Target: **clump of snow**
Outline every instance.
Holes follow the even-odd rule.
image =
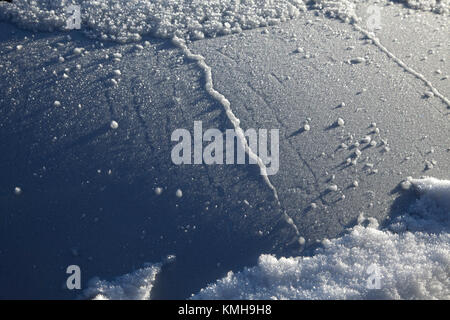
[[[113,120],[114,121],[111,121],[110,125],[111,129],[114,129],[112,130],[118,129],[119,125],[118,122],[117,122]]]
[[[161,195],[163,191],[164,190],[160,187],[156,187],[158,188],[154,188],[156,189],[154,190],[156,195]]]
[[[352,58],[350,61],[351,64],[359,64],[365,62],[365,59],[362,57],[355,57],[357,58]]]
[[[90,281],[88,288],[84,291],[84,295],[88,298],[96,300],[149,300],[150,296],[156,277],[160,271],[163,264],[159,263],[157,264],[149,264],[144,268],[138,270],[130,274],[123,275],[112,281],[100,280],[99,278],[95,278]]]
[[[19,187],[15,187],[14,192],[15,195],[21,195],[22,193],[22,189]]]
[[[412,204],[407,213],[394,219],[389,226],[380,229],[376,220],[361,215],[356,226],[337,239],[321,241],[323,245],[310,257],[285,257],[277,258],[272,255],[261,255],[256,266],[235,273],[231,271],[223,278],[201,290],[193,299],[417,299],[450,299],[450,241],[448,216],[450,211],[450,181],[432,178],[408,179],[420,197]],[[378,277],[379,289],[373,287],[372,282],[374,274]]]
[[[240,32],[245,29],[250,29],[272,25],[297,17],[306,7],[303,0],[248,0],[244,1],[228,0],[207,0],[203,1],[181,0],[152,0],[86,0],[81,3],[81,28],[87,34],[105,40],[112,40],[121,42],[136,41],[140,40],[143,35],[151,35],[163,38],[171,38],[175,36],[193,39],[199,39]],[[0,19],[11,21],[25,28],[44,31],[65,30],[69,15],[66,11],[70,1],[62,0],[24,0],[0,5]]]
[[[327,190],[331,192],[336,192],[338,190],[338,186],[334,184],[329,186],[328,186]]]
[[[273,25],[298,17],[300,13],[308,8],[320,11],[329,17],[352,23],[361,21],[354,12],[359,0],[247,0],[243,1],[235,0],[151,0],[85,0],[79,2],[81,7],[81,29],[87,35],[101,39],[122,42],[139,41],[145,35],[150,35],[162,38],[171,38],[175,36],[186,39],[195,40],[241,32],[242,30]],[[67,30],[67,22],[73,13],[67,12],[68,5],[77,3],[67,0],[22,0],[10,3],[0,2],[0,20],[10,21],[24,28],[39,31]],[[446,14],[450,12],[450,0],[401,0],[404,4],[412,8]]]
[[[431,11],[437,13],[446,14],[450,13],[450,0],[397,0],[395,1],[403,3],[407,6],[414,9],[417,9],[425,11]]]
[[[76,47],[78,48],[74,48],[73,53],[76,55],[81,55],[83,53],[84,49],[85,48],[80,48]]]
[[[183,195],[183,193],[181,189],[178,189],[175,194],[177,196],[175,197],[181,198]]]

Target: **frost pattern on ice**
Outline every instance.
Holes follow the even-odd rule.
[[[277,258],[271,255],[261,255],[256,266],[237,273],[229,272],[227,276],[201,290],[193,299],[362,299],[366,298],[397,299],[450,299],[450,240],[448,216],[450,212],[450,182],[431,178],[411,180],[414,189],[422,195],[411,207],[408,213],[393,220],[388,227],[380,229],[375,219],[359,218],[359,224],[341,237],[333,240],[324,240],[322,248],[318,249],[312,257]],[[377,266],[381,279],[381,290],[371,290],[367,288],[368,268],[372,265]]]
[[[97,278],[92,279],[89,283],[89,287],[84,291],[84,295],[88,298],[96,300],[149,300],[150,296],[157,274],[160,272],[162,264],[158,263],[159,264],[150,264],[143,268],[132,273],[121,276],[112,281],[101,280]]]

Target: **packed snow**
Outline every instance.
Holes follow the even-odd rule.
[[[171,38],[175,36],[194,40],[241,32],[242,30],[273,25],[298,17],[300,13],[308,8],[321,11],[328,16],[350,22],[356,22],[360,19],[354,14],[359,1],[353,0],[315,0],[311,1],[301,0],[219,0],[175,0],[171,1],[159,0],[152,1],[142,0],[89,0],[81,1],[59,0],[23,0],[10,3],[0,2],[0,20],[10,21],[24,28],[43,31],[66,30],[70,28],[67,24],[68,19],[73,17],[73,11],[68,11],[69,5],[81,5],[80,28],[88,35],[105,40],[111,40],[121,42],[138,41],[145,35],[150,35],[162,38]],[[411,8],[445,14],[450,12],[450,0],[402,0],[404,4]],[[362,62],[360,58],[356,58],[355,63]]]
[[[380,228],[377,220],[361,215],[358,224],[341,237],[333,240],[324,239],[321,247],[310,257],[285,257],[277,258],[272,255],[261,255],[256,266],[237,273],[230,272],[223,278],[203,289],[192,298],[197,299],[369,299],[450,299],[450,239],[448,218],[450,210],[450,181],[431,178],[409,180],[415,191],[420,194],[420,198],[412,204],[407,214],[394,218],[386,228]],[[380,284],[379,290],[370,285],[373,274],[376,269]]]
[[[146,300],[150,299],[150,295],[157,275],[160,272],[162,264],[150,264],[144,268],[140,269],[133,273],[122,276],[112,281],[106,281],[95,278],[90,281],[89,286],[84,292],[84,295],[88,298],[96,300],[127,300],[131,299],[138,300]]]

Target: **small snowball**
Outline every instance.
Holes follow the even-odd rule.
[[[21,195],[22,193],[22,189],[19,187],[15,187],[14,192],[15,195]]]
[[[155,194],[157,195],[161,195],[163,191],[164,190],[160,187],[156,187],[158,188],[155,188]]]
[[[82,54],[82,53],[84,49],[82,48],[74,48],[73,52],[75,55],[79,55]]]
[[[328,191],[332,191],[334,192],[338,190],[338,186],[334,184],[332,185],[330,185],[327,189]]]
[[[338,118],[336,123],[337,123],[338,126],[344,126],[345,125],[345,121],[341,118]]]
[[[112,130],[118,129],[119,125],[118,122],[117,122],[113,120],[114,121],[111,121],[110,125],[111,129],[114,129]]]
[[[403,181],[400,185],[403,190],[408,190],[410,189],[412,185],[410,181],[408,180],[404,180],[406,181]]]
[[[310,131],[310,125],[309,124],[305,124],[303,128],[305,132],[306,131]]]
[[[298,241],[301,246],[303,246],[306,242],[305,238],[301,237],[299,237]]]
[[[370,169],[371,169],[375,166],[371,163],[366,163],[364,167]]]
[[[428,91],[424,93],[424,95],[426,98],[430,98],[434,96],[434,93],[430,91]]]
[[[350,60],[351,65],[352,64],[358,64],[362,63],[366,61],[363,57],[357,57]]]
[[[181,188],[180,190],[179,188],[176,192],[176,197],[181,198],[183,195]]]
[[[52,104],[56,107],[60,107],[61,105],[60,101],[54,101],[54,104]]]

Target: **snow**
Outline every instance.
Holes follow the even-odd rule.
[[[146,300],[150,299],[150,295],[157,275],[160,272],[162,264],[158,263],[156,264],[149,264],[144,268],[138,270],[133,273],[124,275],[112,281],[101,280],[97,278],[93,278],[89,282],[88,288],[84,290],[85,297],[95,300]]]
[[[374,227],[375,223],[369,219],[363,219],[360,221],[360,225],[356,226],[350,230],[345,242],[343,239],[346,237],[342,237],[334,240],[328,240],[323,242],[327,245],[321,250],[323,250],[331,248],[335,250],[334,253],[329,251],[318,251],[320,252],[311,258],[317,262],[316,268],[317,274],[317,278],[311,277],[311,282],[316,281],[320,284],[315,286],[322,289],[321,293],[314,292],[315,289],[308,288],[304,286],[306,286],[302,281],[301,276],[299,279],[294,275],[288,271],[285,276],[286,276],[285,281],[292,280],[291,284],[295,287],[298,286],[298,290],[305,288],[305,294],[310,294],[311,297],[321,296],[322,292],[323,294],[322,297],[338,297],[340,288],[342,288],[340,297],[373,297],[373,294],[376,294],[376,297],[384,297],[393,298],[404,297],[409,298],[424,297],[428,298],[439,297],[445,297],[445,294],[443,292],[446,286],[448,290],[448,283],[443,283],[441,278],[439,278],[443,274],[431,268],[430,269],[433,275],[429,277],[426,273],[426,267],[422,267],[419,263],[431,264],[432,258],[434,258],[435,251],[432,250],[434,241],[429,239],[430,233],[428,228],[432,226],[436,231],[435,236],[439,238],[436,242],[443,240],[444,245],[440,245],[444,253],[445,258],[448,252],[448,243],[446,246],[445,242],[449,243],[448,242],[448,238],[443,238],[441,230],[442,228],[439,227],[440,223],[433,223],[436,221],[442,221],[442,216],[439,212],[446,210],[445,201],[446,198],[450,198],[448,192],[448,184],[443,180],[438,180],[430,178],[423,179],[417,179],[417,181],[413,179],[407,181],[406,184],[409,184],[409,187],[404,189],[413,189],[421,195],[421,200],[417,202],[413,207],[412,205],[410,212],[399,220],[394,221],[389,228],[381,229],[378,227]],[[88,1],[83,2],[88,5],[87,13],[92,12],[91,16],[87,16],[86,19],[90,17],[95,17],[94,11],[94,7],[102,3],[102,6],[97,13],[101,19],[93,19],[89,20],[87,24],[85,23],[83,27],[83,32],[91,36],[102,39],[115,40],[121,42],[125,42],[137,40],[142,36],[147,34],[151,34],[160,37],[172,37],[174,34],[180,37],[180,45],[184,51],[185,55],[192,58],[197,64],[200,69],[206,76],[204,79],[202,76],[202,83],[206,80],[206,85],[205,87],[208,94],[219,102],[226,110],[226,114],[233,123],[239,127],[240,125],[240,119],[237,118],[237,116],[242,117],[243,127],[248,125],[248,120],[249,116],[242,112],[238,110],[236,104],[233,104],[233,110],[227,108],[230,104],[226,97],[233,101],[232,96],[227,94],[223,91],[225,95],[218,92],[219,88],[223,89],[223,84],[221,88],[220,77],[214,78],[215,82],[218,82],[217,87],[213,87],[213,83],[212,82],[213,76],[217,76],[217,73],[214,73],[215,68],[211,73],[211,67],[217,67],[215,63],[206,55],[202,53],[203,56],[197,55],[194,53],[199,52],[191,48],[191,43],[187,42],[183,42],[181,39],[201,39],[205,37],[214,37],[220,35],[225,34],[229,31],[223,32],[221,31],[229,27],[224,23],[221,25],[218,24],[211,27],[208,32],[206,29],[209,28],[201,21],[200,26],[191,27],[188,23],[190,11],[188,10],[179,11],[179,16],[178,14],[177,8],[173,8],[174,12],[169,12],[172,10],[171,5],[166,2],[158,1],[152,1],[150,5],[147,3],[151,1],[146,1],[146,4],[141,6],[144,11],[142,13],[142,17],[138,17],[138,19],[133,22],[134,17],[132,17],[128,20],[125,16],[128,9],[126,5],[125,7],[124,14],[117,15],[117,20],[115,16],[118,11],[115,14],[111,13],[115,10],[118,10],[115,6],[111,6],[109,1],[97,1],[94,5],[94,2]],[[364,249],[365,244],[363,235],[367,237],[367,242],[374,241],[375,235],[371,238],[371,234],[376,234],[382,240],[384,236],[388,241],[387,248],[381,248],[377,246],[373,245],[377,253],[375,253],[381,257],[386,257],[392,260],[399,265],[400,270],[405,267],[406,263],[403,265],[397,260],[403,260],[396,255],[408,255],[410,251],[408,251],[408,241],[411,240],[411,247],[415,250],[419,250],[419,255],[418,260],[421,256],[423,259],[417,263],[420,265],[416,274],[411,271],[410,273],[396,274],[389,266],[385,266],[383,263],[379,264],[377,263],[381,262],[378,259],[376,265],[381,266],[384,281],[388,281],[387,287],[383,283],[382,293],[365,292],[364,289],[365,284],[365,280],[367,277],[367,275],[363,273],[368,270],[363,270],[361,274],[356,272],[356,276],[361,275],[361,281],[355,284],[349,283],[358,277],[349,278],[352,271],[350,266],[352,261],[356,261],[361,264],[365,267],[366,265],[362,263],[358,257],[354,258],[353,254],[347,253],[353,250],[349,243],[357,244],[357,246],[360,249],[354,249],[358,254],[359,250],[362,252],[361,260],[363,260],[362,257],[370,258],[370,255]],[[42,6],[43,10],[37,11],[38,22],[36,26],[31,23],[27,25],[26,19],[30,18],[32,20],[36,18],[31,16],[29,17],[25,14],[24,16],[14,13],[10,14],[5,12],[11,9],[4,9],[7,7],[0,3],[0,15],[2,20],[4,18],[30,29],[35,27],[43,30],[49,30],[52,28],[58,29],[60,28],[64,29],[63,25],[54,24],[52,19],[53,15],[49,14],[51,19],[41,19],[39,16],[43,17],[47,15],[47,7]],[[143,290],[148,293],[143,293],[138,290],[139,289],[133,290],[139,294],[130,294],[126,292],[123,288],[123,281],[119,280],[116,282],[97,282],[98,287],[103,288],[98,290],[103,291],[95,296],[98,298],[112,298],[116,297],[131,298],[149,298],[149,291],[151,291],[151,287],[146,287],[150,289]],[[293,265],[294,269],[303,268],[306,262],[308,266],[307,259],[302,257],[290,258],[277,258],[270,256],[261,256],[261,266],[265,266],[267,268],[281,268],[282,263],[281,260],[284,259]],[[337,12],[338,16],[342,14],[348,9],[352,7],[352,2],[347,1],[343,1],[340,3],[335,1],[316,1],[316,5],[319,6],[319,2],[320,2],[325,11]],[[165,21],[160,21],[156,18],[150,14],[149,16],[144,17],[147,13],[145,12],[146,6],[158,5],[158,4],[166,6],[167,10],[157,14],[168,15],[173,13],[177,18],[179,17],[181,19],[173,19],[175,20],[168,19]],[[327,272],[335,271],[332,266],[336,260],[343,261],[343,263],[347,263],[349,265],[348,268],[343,268],[343,275],[344,279],[339,278],[339,273],[335,279],[327,278],[326,275],[321,274],[322,270],[325,270]],[[118,69],[118,65],[113,68],[106,67],[108,62],[105,62],[105,66],[104,70],[109,70],[105,72],[110,72],[113,70],[111,74],[106,74],[106,77],[116,77],[116,79],[110,79],[111,84],[115,87],[119,85],[118,78],[122,72]],[[63,54],[67,61],[66,63],[70,63],[72,60],[72,58],[81,59],[83,58],[83,50],[85,49],[80,48],[76,48],[72,51],[67,51]],[[352,101],[344,94],[333,98],[334,100],[326,105],[334,107],[340,101],[346,100],[350,107],[348,109],[360,107],[362,105],[355,105],[354,101]],[[356,118],[344,112],[348,110],[342,109],[344,110],[339,110],[339,115],[349,121],[348,122],[346,127],[335,131],[343,132],[349,130],[353,130],[353,128],[347,128],[354,124]],[[358,175],[358,173],[353,174],[349,176],[347,182],[344,184],[342,184],[341,178],[338,173],[337,181],[338,185],[342,186],[342,190],[344,190],[345,186],[350,184],[355,178],[360,179],[362,185],[366,185],[368,181]],[[402,290],[399,286],[400,280],[408,277],[413,277],[413,281],[412,286],[421,287],[415,291],[413,290]],[[431,98],[435,96],[439,97],[439,95],[435,95],[433,88],[434,88],[428,80],[423,76],[412,69],[406,69],[405,66],[405,70],[413,70],[409,73],[413,73],[416,72],[417,78],[423,80],[430,91],[430,99],[425,103],[432,103]],[[268,16],[264,13],[256,12],[257,17],[261,13],[261,22],[269,24],[281,22],[284,19],[288,19],[292,18],[288,15],[283,16],[282,10],[281,13],[277,11],[276,15],[281,16],[280,20],[273,20],[269,23],[266,21]],[[203,1],[203,3],[193,4],[196,2],[192,0],[192,6],[196,6],[199,8],[204,8],[208,7],[208,11],[211,8],[212,11],[217,10],[218,12],[222,9],[215,7],[215,1]],[[294,227],[298,235],[299,233],[297,228],[294,223],[297,222],[299,227],[302,228],[302,224],[298,222],[298,218],[293,213],[292,218],[285,213],[284,216],[285,220]],[[115,61],[119,61],[123,58],[124,62],[128,62],[128,54],[124,54],[124,57],[119,53],[112,54],[112,50],[107,52],[110,54],[105,56],[108,60],[110,56]],[[297,137],[304,140],[305,140],[317,133],[322,131],[319,124],[316,121],[314,124],[314,132]],[[308,132],[311,126],[307,123],[300,122],[297,117],[293,123],[293,128],[303,125],[303,129]],[[323,208],[323,204],[317,205],[315,202],[311,203],[311,208],[315,209],[315,212],[319,215],[325,215],[320,208],[324,209]],[[389,140],[392,141],[394,153],[398,152],[399,146],[398,147],[399,142],[398,141],[402,141],[400,136],[398,140],[397,142],[396,139]],[[300,244],[309,243],[309,236],[306,236],[303,229],[301,229],[301,233],[305,236],[307,240],[305,238],[301,237],[298,238]],[[340,145],[345,149],[352,144],[352,141],[348,141],[348,145],[340,142],[343,140],[334,141],[333,140],[334,146]],[[221,21],[229,18],[225,15],[219,15],[217,16],[213,16],[209,23],[212,21]],[[391,131],[395,131],[395,126],[390,127],[383,121],[381,121],[383,129],[383,134],[390,129]],[[279,285],[276,278],[269,278],[273,274],[269,274],[267,281],[273,285],[273,287],[278,287]],[[267,3],[268,6],[270,1],[246,1],[244,6],[250,6],[252,2],[256,4],[255,5],[268,2]],[[280,194],[283,194],[282,186],[280,187],[281,183],[274,178],[274,183],[269,185],[275,186],[280,189]],[[325,255],[323,262],[332,261],[331,265],[320,265],[320,254]],[[120,85],[121,86],[113,89],[117,92],[121,92],[122,87],[127,88],[123,85],[126,79],[121,79]],[[70,105],[75,105],[76,106],[78,102],[71,104],[68,99],[64,98],[63,102],[68,110]],[[273,5],[277,7],[281,3],[294,3],[293,6],[297,7],[296,1],[280,1]],[[273,297],[280,298],[284,297],[280,292],[274,289],[273,292]],[[289,296],[294,293],[288,290],[294,290],[286,285],[286,297],[291,297],[296,295]],[[440,214],[435,214],[435,219],[428,219],[430,210],[435,210],[432,212],[437,212]],[[361,151],[358,149],[352,151],[353,147],[349,147],[350,151],[348,152],[355,152],[356,156],[357,157],[361,156]],[[388,54],[388,56],[394,59],[403,68],[403,62],[392,55]],[[257,279],[261,272],[260,265],[253,268],[256,268],[255,274]],[[120,69],[128,74],[127,65],[125,64],[120,64]],[[240,11],[233,16],[238,22],[245,14],[240,16]],[[135,276],[138,277],[144,277],[146,276],[151,278],[153,274],[140,274],[136,273]],[[110,123],[112,129],[118,129],[118,123],[114,121]],[[89,69],[89,63],[83,63],[83,68],[85,68],[86,72],[90,72]],[[15,7],[28,4],[32,2],[28,1],[22,1],[22,4],[14,4]],[[367,157],[371,156],[371,149],[368,150],[364,149],[364,153]],[[332,117],[327,120],[328,121],[327,126],[332,121],[337,118],[337,115],[333,115]],[[299,45],[294,43],[289,50],[289,54]],[[83,103],[83,112],[89,108],[89,103]],[[155,191],[156,195],[161,194],[163,188],[156,188]],[[431,242],[431,247],[425,252],[421,252],[424,250],[421,246],[428,246]],[[367,132],[363,133],[359,132],[354,134],[360,137],[364,137]],[[23,50],[19,55],[25,54],[31,46],[27,43],[27,50]],[[248,21],[244,19],[241,25],[239,21],[241,29],[247,27],[243,27]],[[69,74],[72,79],[76,76],[75,72],[70,74],[67,70],[65,74]],[[374,129],[374,133],[379,134],[379,129],[373,124]],[[354,233],[358,230],[362,235],[359,239]],[[349,191],[346,202],[347,202],[353,198]],[[131,7],[132,6],[141,1],[129,1]],[[353,70],[364,68],[361,65],[352,67]],[[135,45],[136,50],[143,50],[143,47],[139,45]],[[232,277],[234,279],[238,282],[238,274],[233,274]],[[419,88],[419,97],[423,91],[428,88]],[[51,1],[53,2],[48,2],[48,6],[53,5],[59,1]],[[218,7],[225,5],[228,1],[222,1]],[[376,164],[378,168],[379,163],[372,158],[370,160]],[[436,274],[439,279],[434,283],[434,274]],[[58,70],[58,77],[61,76],[61,71],[64,66]],[[392,276],[385,276],[385,272],[389,272],[393,274]],[[359,52],[354,55],[360,55],[364,56],[366,53]],[[356,181],[352,184],[356,188],[358,185],[358,181],[354,180]],[[53,100],[58,97],[54,97],[47,103],[51,105]],[[240,32],[239,27],[231,31],[234,32]],[[115,1],[119,3],[117,7],[119,7],[124,4],[120,1]],[[46,1],[42,1],[34,5],[39,6]],[[439,164],[443,163],[442,158],[435,158],[439,160]],[[123,28],[120,26],[127,26],[131,24],[131,28]],[[61,57],[60,58],[61,63],[65,62],[65,58]],[[412,228],[419,230],[419,232],[411,232]],[[335,294],[334,289],[338,286],[340,287],[337,289],[338,294]],[[277,191],[274,186],[274,194],[277,198]],[[415,257],[413,260],[407,260],[412,263],[416,263]],[[208,291],[209,286],[203,291],[200,295]],[[252,28],[258,24],[253,25],[247,25],[248,28]],[[72,57],[71,55],[72,53],[76,55],[80,55],[80,57]],[[93,61],[97,66],[99,61],[104,62],[103,60],[95,61]],[[236,287],[230,289],[233,290],[233,294],[237,291]],[[58,55],[52,57],[55,62],[58,57]],[[81,63],[76,66],[77,69],[81,69]],[[408,233],[412,239],[405,239]],[[370,227],[367,225],[362,225],[368,221],[369,221]],[[437,286],[435,287],[439,289],[434,290],[433,288],[429,289],[429,287]],[[333,190],[335,186],[336,192],[338,189],[337,185],[333,185]],[[238,273],[244,278],[249,275],[242,275],[242,273]],[[344,107],[346,103],[342,103],[339,107]],[[333,11],[332,6],[335,5],[336,9],[337,10]],[[183,1],[172,1],[172,4],[176,2],[180,3]],[[352,292],[356,295],[345,295]],[[248,12],[251,14],[253,9],[249,9]],[[63,111],[65,109],[61,108],[57,112]],[[380,172],[385,173],[384,166],[382,172],[380,168]],[[342,258],[338,259],[340,253],[342,254]],[[326,285],[321,287],[321,284],[326,282]],[[372,62],[373,57],[371,56],[370,60],[366,60]],[[354,146],[356,147],[360,144],[356,143],[355,142]],[[440,262],[438,258],[438,265],[442,266],[443,264],[439,264]],[[312,271],[314,269],[314,265],[311,264]],[[258,283],[254,287],[260,288]],[[327,152],[327,156],[328,154],[332,155],[332,152]],[[422,232],[425,240],[421,238]],[[186,5],[190,5],[186,2],[182,2]],[[14,8],[11,4],[8,8]],[[184,47],[182,46],[188,43],[188,46]],[[372,100],[368,100],[368,104],[370,104]],[[386,146],[386,152],[390,149]],[[316,199],[308,199],[309,202]],[[302,274],[303,271],[295,271]],[[447,271],[446,278],[448,278],[448,269]],[[309,52],[311,48],[307,48],[305,47]],[[430,160],[431,166],[434,162]],[[338,197],[341,192],[340,192],[335,196]],[[135,289],[137,286],[141,287],[141,285],[135,285]],[[233,28],[233,24],[230,24],[230,27]],[[376,172],[377,168],[371,171]],[[192,19],[190,21],[196,21],[198,20]],[[65,44],[62,44],[61,48],[65,46]],[[80,44],[87,48],[89,48],[83,44]],[[346,61],[347,57],[341,61]],[[61,94],[57,96],[61,99]],[[316,120],[316,117],[313,115],[312,117]],[[342,125],[344,125],[344,121],[342,119]],[[221,294],[218,290],[216,294]],[[229,87],[233,88],[232,83]],[[241,285],[237,282],[236,286]],[[58,14],[58,10],[56,10],[56,15]],[[425,10],[425,6],[421,9]],[[71,82],[70,78],[67,82]],[[349,159],[351,163],[353,159]],[[362,158],[359,162],[363,162]],[[421,165],[423,165],[423,161],[422,159]],[[442,185],[442,187],[438,187],[438,185]],[[413,227],[405,227],[408,225]],[[392,249],[389,253],[388,249]],[[383,291],[383,290],[387,290],[387,293]],[[60,21],[55,18],[55,21]],[[58,51],[63,49],[58,48]],[[299,8],[302,7],[300,3]],[[354,162],[356,165],[356,158]],[[110,169],[109,174],[112,173]],[[424,192],[420,190],[427,190]],[[338,246],[339,240],[341,242]],[[397,250],[399,252],[392,252]],[[252,279],[250,276],[249,278],[251,281]],[[266,290],[273,290],[270,288]],[[307,293],[309,289],[311,292]],[[431,285],[428,284],[432,281]],[[343,14],[342,17],[346,17]],[[102,64],[98,65],[102,67]],[[374,150],[379,148],[373,148]],[[361,187],[360,190],[364,190]],[[287,211],[290,213],[293,211]],[[425,231],[421,230],[425,228]],[[272,264],[272,267],[268,266]],[[334,281],[336,283],[330,283]],[[248,290],[245,287],[244,290]],[[264,293],[264,290],[260,291]],[[334,292],[330,293],[330,290]],[[407,228],[408,232],[405,231]],[[440,285],[441,289],[438,288]],[[448,296],[448,291],[447,292],[447,298]],[[146,52],[151,50],[146,50]],[[106,54],[104,53],[102,57]],[[113,127],[113,122],[115,124]],[[117,128],[112,128],[115,126]],[[395,134],[393,132],[392,136]],[[323,190],[321,185],[321,190]],[[341,194],[341,199],[343,196]],[[409,258],[407,257],[405,261]],[[422,288],[423,286],[426,290]],[[208,64],[205,63],[208,61]],[[339,252],[340,249],[342,252]],[[198,27],[198,31],[196,28]],[[160,34],[157,32],[161,32]],[[80,51],[76,50],[80,49]],[[389,53],[392,51],[388,51]],[[212,62],[210,65],[210,61]],[[157,70],[158,72],[161,70]],[[62,76],[64,77],[64,73]],[[442,96],[444,99],[446,98]],[[381,140],[384,144],[383,140]],[[267,177],[267,181],[269,181]],[[318,256],[318,258],[314,257]],[[280,275],[280,279],[282,278]],[[147,285],[147,283],[143,286]],[[109,117],[105,118],[108,119]],[[363,267],[360,268],[364,269]],[[447,263],[448,266],[448,260]]]
[[[336,192],[338,190],[338,186],[334,184],[332,185],[331,185],[326,189],[329,191]]]
[[[323,11],[328,16],[350,22],[359,21],[354,11],[359,1],[325,0],[316,0],[309,2],[305,0],[248,0],[244,1],[232,0],[214,0],[200,1],[178,0],[171,1],[159,0],[152,1],[142,0],[86,0],[81,3],[81,28],[85,34],[104,40],[112,40],[120,42],[138,41],[145,35],[151,35],[162,38],[171,38],[175,36],[195,40],[241,32],[242,30],[273,25],[299,16],[300,12],[310,8]],[[70,16],[66,11],[67,6],[73,3],[66,0],[24,0],[11,3],[0,3],[0,20],[8,20],[28,29],[49,31],[58,30],[66,30],[66,22]],[[449,13],[450,1],[421,0],[402,0],[405,4],[411,8],[445,14]],[[354,63],[362,63],[365,58],[358,57],[353,59]]]
[[[89,0],[82,2],[81,26],[86,34],[105,40],[124,42],[140,40],[143,35],[151,35],[163,38],[171,38],[176,35],[184,38],[201,39],[207,36],[211,37],[240,32],[245,29],[249,29],[276,24],[298,16],[306,7],[302,0],[254,0],[244,1],[226,0],[190,1],[184,0],[170,1],[158,0],[154,1],[140,0]],[[54,30],[65,30],[68,16],[65,10],[68,0],[48,0],[42,1],[24,0],[0,6],[0,19],[6,19],[26,28],[49,31]]]
[[[114,129],[112,130],[118,129],[119,125],[118,122],[117,122],[113,120],[114,121],[111,121],[110,125],[111,129]]]
[[[450,211],[450,181],[426,177],[419,179],[409,179],[420,196],[404,215],[394,218],[388,226],[381,229],[376,219],[360,215],[356,225],[339,238],[323,240],[312,256],[284,257],[277,258],[273,255],[264,254],[259,257],[257,265],[236,273],[229,271],[227,275],[193,295],[191,299],[436,299],[450,299],[450,240],[448,215]],[[160,270],[161,264],[153,264],[110,282],[94,278],[84,293],[86,297],[97,299],[149,299],[156,276]],[[373,270],[377,271],[380,288],[373,290],[368,282],[373,278]],[[299,237],[299,243],[303,245],[306,241],[303,237]]]
[[[367,218],[361,215],[356,226],[350,229],[346,234],[339,238],[322,242],[323,246],[310,257],[284,257],[278,258],[272,255],[261,255],[256,266],[234,273],[230,271],[227,276],[208,286],[192,297],[194,299],[416,299],[450,299],[450,240],[448,215],[450,211],[450,181],[431,178],[410,179],[414,188],[421,196],[404,215],[396,218],[386,228],[379,228],[377,221],[372,218]],[[379,271],[380,289],[370,290],[367,283],[374,267]]]

